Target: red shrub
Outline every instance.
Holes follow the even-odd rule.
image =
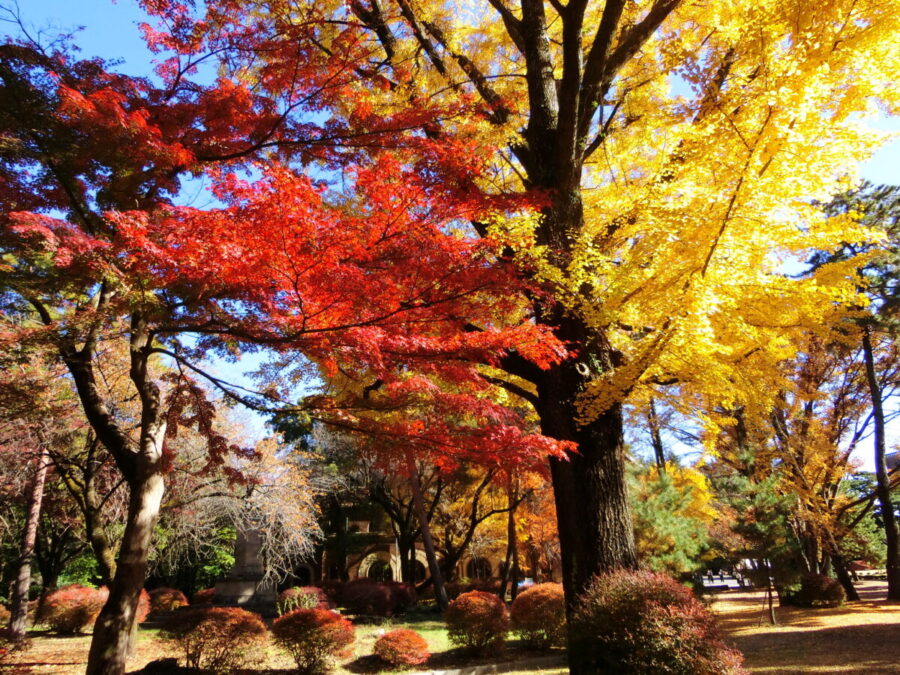
[[[377,640],[374,646],[374,654],[387,663],[395,667],[418,665],[427,661],[430,655],[427,643],[424,638],[415,631],[410,629],[398,629],[386,633]]]
[[[340,580],[325,580],[321,582],[321,589],[328,597],[334,605],[339,605],[342,600],[343,591],[345,583]]]
[[[667,674],[678,675],[733,675],[746,672],[740,666],[742,659],[740,653],[726,646],[722,641],[713,616],[693,595],[689,590],[666,575],[645,571],[620,570],[596,578],[583,595],[574,616],[573,638],[589,656],[590,664],[595,671],[631,675]]]
[[[277,609],[279,614],[285,614],[297,609],[330,609],[332,604],[329,598],[322,589],[312,586],[305,587],[295,587],[287,589],[281,592],[278,597]]]
[[[272,627],[275,642],[289,653],[295,661],[299,672],[308,675],[330,671],[332,657],[348,655],[345,650],[354,642],[354,628],[352,623],[340,615],[329,610],[317,609],[299,609],[279,617],[273,622]]]
[[[368,615],[389,616],[393,615],[393,604],[391,591],[387,585],[366,578],[362,578],[350,582],[345,585],[342,595],[342,604],[350,613]]]
[[[513,629],[520,633],[530,646],[543,649],[553,646],[564,646],[566,637],[566,621],[564,592],[561,584],[553,583],[534,585],[518,595],[511,606],[510,616]]]
[[[209,605],[213,603],[215,592],[215,588],[210,588],[198,591],[194,593],[190,604],[195,605]]]
[[[388,582],[388,586],[390,587],[395,608],[394,612],[403,612],[415,606],[417,602],[417,593],[414,585],[401,582]]]
[[[177,589],[162,587],[153,590],[149,592],[151,612],[165,612],[174,610],[189,604],[188,600],[184,593]]]
[[[216,607],[212,608],[199,608],[177,613],[170,620],[162,631],[163,636],[178,643],[184,653],[188,667],[201,668],[217,673],[230,673],[262,658],[267,640],[266,627],[258,615],[239,608]]]
[[[73,584],[51,592],[45,596],[42,606],[40,620],[53,631],[62,634],[72,634],[82,632],[93,626],[95,621],[108,597],[108,590],[104,588],[96,589]]]
[[[503,644],[509,629],[509,614],[505,605],[496,595],[480,591],[473,591],[463,594],[451,602],[445,614],[449,637],[454,644],[466,646],[480,651],[489,646]]]

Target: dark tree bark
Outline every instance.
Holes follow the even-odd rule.
[[[25,635],[28,612],[28,593],[31,583],[31,567],[40,519],[46,476],[49,464],[49,452],[43,443],[42,448],[37,460],[26,511],[26,519],[19,551],[18,570],[11,598],[9,632],[14,639],[22,639]]]
[[[871,335],[872,330],[871,325],[865,325],[863,335],[863,350],[866,368],[866,372],[873,413],[875,457],[876,488],[886,539],[886,567],[888,586],[888,599],[894,601],[900,600],[900,535],[891,495],[890,479],[886,464],[885,418],[883,406],[882,393],[875,369],[874,350]]]
[[[422,492],[418,469],[411,454],[407,458],[407,469],[409,476],[416,513],[419,520],[424,549],[428,561],[431,578],[435,591],[435,596],[438,606],[442,611],[447,609],[449,602],[440,567],[437,558],[428,517]]]
[[[651,441],[654,451],[655,463],[660,473],[665,473],[666,469],[665,449],[662,440],[659,419],[656,411],[655,400],[651,397],[649,401],[647,414],[648,424],[651,435]]]

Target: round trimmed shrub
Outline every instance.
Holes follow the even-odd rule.
[[[259,616],[243,609],[230,607],[210,607],[193,609],[175,614],[167,623],[162,632],[164,638],[175,641],[182,650],[188,667],[205,669],[217,673],[230,673],[262,658],[267,640],[267,633],[265,625]]]
[[[488,647],[503,644],[509,629],[509,614],[505,605],[496,595],[481,591],[470,591],[459,596],[451,602],[445,614],[449,638],[452,643],[481,651]]]
[[[215,591],[214,587],[197,591],[193,594],[190,605],[210,605],[214,602]]]
[[[172,588],[160,587],[149,592],[150,604],[150,612],[166,612],[174,610],[189,604],[188,599],[182,591]]]
[[[61,634],[73,634],[83,632],[92,627],[108,597],[108,590],[104,587],[97,589],[76,584],[72,584],[50,592],[45,597],[42,604],[40,619],[51,631]]]
[[[510,609],[510,616],[513,629],[533,648],[544,649],[555,646],[564,646],[566,638],[566,620],[564,591],[561,584],[553,583],[545,583],[530,587],[517,596]]]
[[[391,581],[387,584],[391,590],[395,613],[401,613],[413,607],[417,604],[417,593],[414,585],[402,582]]]
[[[846,593],[839,581],[824,575],[811,574],[802,576],[800,589],[795,597],[796,603],[802,606],[811,607],[837,607],[843,605],[846,600]]]
[[[577,646],[570,645],[570,654],[589,660],[590,667],[596,672],[607,672],[625,675],[734,675],[747,672],[741,668],[742,654],[725,645],[721,638],[714,617],[693,595],[688,589],[666,575],[647,571],[618,570],[595,578],[582,597],[573,617],[573,638]]]
[[[281,592],[278,597],[277,608],[279,615],[285,614],[298,609],[311,609],[315,608],[324,609],[329,609],[331,605],[329,598],[322,589],[312,586],[305,587],[292,587]]]
[[[354,642],[354,628],[352,623],[337,613],[323,609],[297,609],[274,620],[272,630],[276,644],[288,652],[295,662],[300,673],[310,675],[327,672],[331,669],[334,658],[349,655],[347,648]]]
[[[396,667],[419,665],[428,660],[430,654],[427,642],[419,633],[410,629],[397,629],[382,635],[376,642],[374,646],[374,654],[389,665]]]
[[[416,601],[415,588],[409,585],[397,582],[378,582],[364,577],[345,584],[342,594],[342,603],[349,613],[361,615],[371,615],[383,617],[390,617],[415,605]]]

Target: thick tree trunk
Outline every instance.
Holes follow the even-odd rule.
[[[626,457],[622,433],[621,405],[616,405],[596,420],[581,428],[576,428],[573,419],[549,397],[543,397],[542,431],[547,435],[559,439],[576,441],[579,452],[564,459],[551,459],[551,468],[560,540],[563,578],[567,602],[570,609],[594,576],[618,568],[636,568],[637,564],[630,509],[627,499],[625,476]]]
[[[28,593],[31,583],[31,564],[35,546],[43,498],[45,481],[50,459],[46,447],[42,447],[38,460],[28,500],[25,524],[19,554],[18,569],[11,599],[9,631],[12,638],[19,640],[25,637],[28,612]]]
[[[449,602],[440,567],[438,563],[430,527],[428,515],[425,507],[418,470],[411,455],[407,455],[407,464],[413,497],[414,507],[419,520],[423,544],[428,562],[436,600],[439,607],[442,611],[447,609]]]
[[[874,431],[876,487],[885,533],[887,549],[886,554],[886,569],[888,585],[888,600],[900,601],[900,535],[891,496],[890,481],[885,460],[886,449],[885,434],[885,420],[881,390],[875,369],[874,352],[871,336],[871,327],[866,325],[863,335],[863,349],[873,413]]]
[[[591,422],[582,426],[577,425],[574,402],[591,372],[596,373],[596,365],[590,368],[581,362],[567,362],[548,370],[538,387],[540,403],[539,410],[542,431],[545,435],[561,440],[575,441],[579,453],[571,453],[567,459],[551,459],[551,471],[556,505],[567,612],[570,618],[580,595],[596,575],[619,568],[637,568],[637,562],[630,508],[627,498],[625,475],[626,458],[621,404],[616,404]],[[579,638],[570,623],[568,652],[570,673],[577,675],[595,674],[597,670],[592,657],[594,646],[592,641]]]

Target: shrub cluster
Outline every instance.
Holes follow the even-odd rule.
[[[328,609],[332,606],[329,598],[322,589],[314,586],[307,586],[305,587],[292,587],[281,592],[278,597],[277,608],[279,615],[285,614],[297,609]]]
[[[424,638],[414,630],[408,629],[397,629],[382,635],[376,642],[374,646],[374,654],[388,664],[394,667],[400,667],[418,665],[427,661],[430,656],[428,645]]]
[[[561,584],[553,583],[545,583],[530,587],[517,596],[510,609],[510,616],[513,629],[518,632],[531,647],[541,649],[557,646],[564,646],[566,638],[566,620],[564,591]]]
[[[333,657],[345,655],[345,650],[354,642],[354,629],[352,623],[338,614],[324,609],[297,609],[276,619],[271,626],[276,644],[288,652],[294,660],[300,673],[304,675],[313,675],[330,671]]]
[[[481,591],[470,591],[459,596],[451,602],[445,614],[449,638],[455,644],[465,646],[480,651],[490,646],[499,645],[505,641],[509,626],[509,614],[505,605],[496,595]]]
[[[260,658],[267,640],[266,626],[258,615],[239,608],[226,607],[195,608],[174,614],[162,631],[163,637],[175,641],[183,651],[188,667],[200,668],[217,673],[230,673],[247,665]]]
[[[161,587],[150,591],[149,595],[151,612],[165,612],[174,610],[189,604],[188,599],[182,591],[171,588]]]
[[[625,675],[732,675],[743,673],[740,653],[726,646],[722,641],[713,616],[686,588],[667,576],[653,572],[620,570],[597,577],[582,596],[573,618],[573,637],[579,647],[570,653],[584,654],[594,672],[607,672]]]
[[[50,592],[44,598],[39,619],[52,631],[61,634],[73,634],[82,632],[93,626],[95,621],[108,597],[108,591],[105,587],[97,589],[73,584]]]
[[[809,574],[802,577],[799,591],[790,598],[795,604],[806,607],[839,607],[846,601],[846,592],[837,580],[824,575]]]
[[[334,606],[340,604],[345,583],[340,580],[323,580],[319,586]]]
[[[215,594],[215,588],[209,588],[197,591],[193,594],[190,605],[211,605],[213,602]]]
[[[344,586],[341,598],[342,604],[350,613],[364,615],[372,615],[384,617],[389,617],[402,612],[415,605],[416,601],[415,589],[410,585],[398,582],[378,582],[363,578],[349,582]]]

